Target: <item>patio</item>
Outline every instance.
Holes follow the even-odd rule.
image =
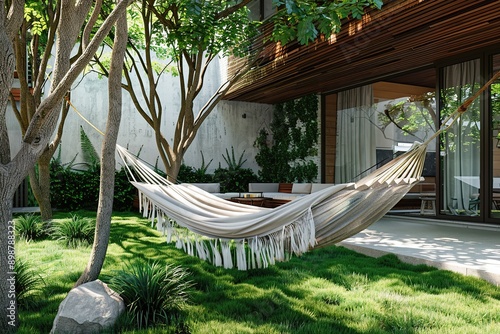
[[[365,230],[352,237],[341,242],[340,245],[366,255],[377,257],[389,253],[395,253],[402,261],[413,264],[423,264],[481,278],[500,286],[500,226],[489,225],[427,219],[387,215]]]

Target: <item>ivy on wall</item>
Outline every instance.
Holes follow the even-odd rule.
[[[318,127],[318,96],[310,95],[302,98],[275,105],[273,113],[273,120],[270,125],[270,133],[265,129],[261,129],[254,145],[259,151],[256,156],[256,162],[260,166],[259,177],[262,182],[311,182],[317,177],[318,171],[317,164],[310,159],[318,154],[317,149],[319,132]]]

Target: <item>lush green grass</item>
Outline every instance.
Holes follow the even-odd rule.
[[[416,333],[500,333],[500,289],[482,280],[424,266],[413,266],[402,263],[394,256],[387,256],[377,259],[367,257],[341,247],[331,247],[315,250],[299,258],[265,269],[247,271],[229,270],[215,267],[189,256],[167,244],[161,234],[150,228],[150,223],[134,214],[116,213],[113,220],[109,248],[103,271],[103,277],[124,268],[129,261],[144,260],[156,260],[173,265],[181,265],[190,272],[195,285],[190,304],[184,312],[182,333]],[[21,240],[17,244],[17,257],[30,263],[42,276],[45,282],[42,294],[38,294],[36,308],[20,312],[21,327],[19,333],[48,333],[60,303],[85,267],[91,248],[68,249],[62,243],[52,240],[26,242]],[[156,328],[148,331],[132,331],[136,333],[168,333],[167,328]],[[69,214],[60,214],[58,218],[66,218]]]

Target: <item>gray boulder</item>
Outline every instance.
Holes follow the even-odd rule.
[[[97,333],[105,329],[113,326],[119,316],[125,309],[125,305],[121,297],[100,280],[96,280],[81,285],[71,290],[62,302],[59,307],[51,332],[55,334],[66,333],[77,334],[82,333]]]

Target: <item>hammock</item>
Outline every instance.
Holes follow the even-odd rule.
[[[452,127],[473,101],[495,80],[500,77],[500,71],[442,122],[441,128],[423,143],[416,143],[406,152],[357,182],[335,185],[297,199],[273,209],[253,206],[227,201],[190,184],[175,184],[160,176],[123,147],[117,146],[117,150],[132,179],[131,183],[139,190],[140,208],[144,215],[157,222],[157,227],[164,231],[168,243],[176,236],[176,246],[183,249],[189,254],[226,268],[232,268],[236,265],[238,269],[262,268],[287,259],[292,255],[299,255],[313,248],[335,244],[358,233],[377,221],[402,199],[414,184],[420,181],[428,144],[442,133]],[[186,229],[177,229],[177,225]]]
[[[420,180],[425,158],[427,145],[440,134],[452,127],[473,101],[496,80],[500,77],[500,70],[482,87],[441,123],[441,128],[432,136],[423,143],[415,143],[410,150],[367,176],[356,183],[334,185],[318,192],[310,194],[273,209],[251,206],[228,201],[188,184],[175,184],[163,178],[125,149],[117,145],[117,150],[133,180],[132,184],[139,190],[141,210],[145,216],[157,221],[157,226],[166,233],[168,243],[175,235],[177,248],[182,248],[191,255],[195,255],[216,265],[231,269],[235,264],[239,270],[264,267],[286,259],[293,254],[299,255],[315,247],[321,247],[337,243],[361,231],[378,220],[403,198],[412,186]],[[176,225],[186,228],[177,229]],[[84,117],[79,115],[90,124]]]
[[[409,151],[385,165],[356,183],[334,185],[317,192],[299,198],[273,209],[236,203],[218,197],[192,185],[186,184],[175,184],[162,177],[121,146],[116,148],[133,179],[132,183],[140,193],[141,212],[152,220],[156,219],[159,226],[165,233],[169,243],[175,235],[177,247],[185,250],[188,254],[197,256],[216,265],[231,268],[235,266],[241,270],[264,267],[289,258],[292,254],[299,255],[313,248],[334,244],[359,232],[378,220],[400,201],[412,186],[419,181],[424,162],[427,144],[416,143]],[[178,229],[177,225],[187,229]]]

